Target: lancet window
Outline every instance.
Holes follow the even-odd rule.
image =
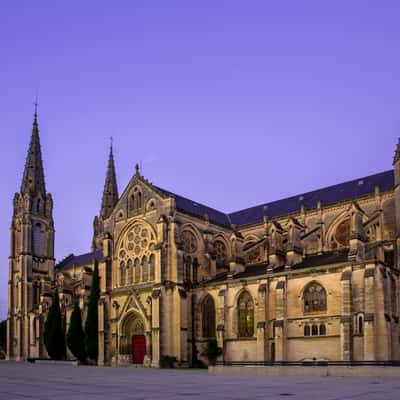
[[[253,336],[254,332],[254,310],[253,301],[251,295],[246,291],[239,296],[238,302],[238,331],[239,337],[249,337]]]
[[[213,299],[211,295],[207,295],[203,302],[202,309],[202,337],[208,338],[215,337],[216,333],[215,312],[215,304]]]

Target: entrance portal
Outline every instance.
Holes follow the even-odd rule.
[[[135,364],[143,364],[145,353],[146,355],[146,340],[144,335],[135,335],[133,336],[132,337],[132,363]]]

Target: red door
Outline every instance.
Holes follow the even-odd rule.
[[[132,363],[135,364],[143,364],[144,358],[146,351],[146,345],[145,336],[143,335],[136,335],[132,337]]]

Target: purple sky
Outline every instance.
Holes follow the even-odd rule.
[[[98,213],[104,181],[110,136],[114,137],[116,165],[120,194],[134,172],[135,162],[141,161],[145,177],[162,187],[224,211],[231,211],[389,169],[400,128],[400,23],[400,3],[396,1],[313,1],[153,1],[27,1],[3,1],[0,16],[0,113],[1,121],[0,250],[0,318],[6,318],[9,240],[13,193],[19,189],[33,120],[33,100],[39,92],[39,121],[47,187],[55,199],[56,260],[72,252],[77,254],[90,250],[93,216]]]

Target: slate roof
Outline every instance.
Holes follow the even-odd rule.
[[[317,202],[320,200],[322,205],[329,205],[348,200],[356,199],[369,194],[374,193],[375,187],[379,186],[381,191],[393,190],[394,186],[394,173],[392,169],[384,172],[353,180],[287,198],[227,214],[207,206],[161,188],[155,187],[165,195],[174,197],[176,202],[177,209],[191,215],[202,218],[207,214],[210,221],[221,226],[230,227],[233,223],[237,226],[242,226],[262,222],[265,214],[270,218],[276,218],[291,214],[299,211],[302,203],[306,209],[312,209],[317,207]],[[55,267],[59,270],[65,270],[75,265],[79,266],[89,264],[95,259],[99,262],[103,257],[102,250],[77,256],[73,255],[62,261]],[[313,259],[313,263],[322,262],[320,265],[329,264],[331,259],[324,259],[325,255],[313,257],[322,257]],[[310,266],[311,259],[307,259],[302,262],[308,264],[304,266]],[[293,268],[302,268],[301,263]]]
[[[293,266],[292,265],[292,270],[296,270],[308,268],[312,268],[327,265],[331,265],[340,263],[344,263],[348,261],[348,249],[339,250],[325,253],[320,255],[310,255],[305,258],[299,263]],[[242,272],[238,273],[233,276],[233,279],[241,279],[259,276],[267,274],[267,269],[268,265],[264,263],[256,265],[249,266]],[[219,274],[211,280],[205,282],[206,284],[211,283],[216,283],[226,281],[228,273],[226,272]],[[270,272],[268,274],[272,274],[278,272],[282,272],[286,269],[283,265],[282,267],[277,268]]]
[[[300,211],[300,206],[303,204],[306,209],[312,209],[317,207],[317,202],[320,200],[322,205],[329,205],[344,201],[355,199],[375,192],[375,186],[379,186],[381,191],[386,191],[394,188],[394,173],[392,169],[384,172],[353,180],[279,200],[227,214],[173,193],[161,188],[156,188],[166,195],[175,197],[177,208],[185,213],[203,218],[206,213],[211,221],[219,225],[230,227],[233,224],[237,226],[247,225],[262,222],[265,214],[270,218],[276,218],[291,214]]]
[[[230,227],[231,225],[229,215],[217,210],[202,204],[196,202],[161,188],[157,187],[163,194],[174,197],[176,202],[176,208],[190,215],[202,218],[207,214],[210,221],[222,226]]]
[[[274,218],[284,216],[292,213],[299,212],[302,203],[306,209],[312,209],[317,207],[317,202],[320,201],[323,206],[330,205],[342,201],[355,199],[370,194],[374,192],[375,186],[379,186],[381,191],[386,191],[394,188],[394,173],[392,169],[384,172],[365,177],[342,183],[287,198],[253,207],[229,214],[230,219],[232,223],[239,226],[257,223],[263,221],[264,212],[270,218]]]
[[[96,251],[76,256],[72,254],[73,255],[69,256],[56,265],[56,269],[59,271],[65,270],[70,268],[74,266],[81,266],[85,265],[90,264],[95,260],[100,262],[103,258],[103,254],[102,250],[98,250]]]

